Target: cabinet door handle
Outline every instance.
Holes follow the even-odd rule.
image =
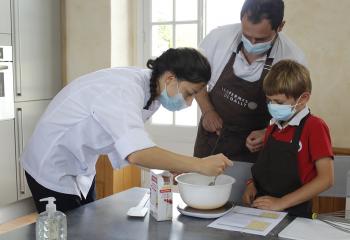
[[[0,71],[5,70],[9,69],[8,68],[8,66],[4,65],[0,65]]]
[[[22,88],[21,87],[21,80],[17,78],[19,77],[17,75],[16,80],[16,94],[17,96],[21,96],[22,95],[21,92]]]
[[[17,69],[20,69],[19,65],[17,63],[16,68],[17,70],[15,71],[14,72],[15,77],[14,78],[15,83],[16,93],[17,96],[21,96],[22,94],[21,79],[21,74],[19,70]]]
[[[25,194],[25,175],[24,170],[21,165],[20,160],[21,155],[23,150],[23,142],[22,115],[22,108],[18,108],[16,109],[17,127],[17,152],[19,171],[19,189],[21,194]]]
[[[21,194],[25,194],[26,193],[25,184],[25,172],[23,168],[21,166],[20,169],[20,192]]]

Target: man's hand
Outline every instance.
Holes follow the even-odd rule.
[[[215,110],[208,110],[207,112],[203,114],[203,119],[202,124],[205,130],[209,132],[215,132],[219,135],[222,128],[223,122],[221,118]]]
[[[248,136],[246,140],[246,147],[252,152],[256,152],[261,150],[263,146],[263,142],[265,134],[266,129],[262,129],[264,130],[256,130],[251,132]]]

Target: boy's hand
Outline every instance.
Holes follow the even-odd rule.
[[[266,129],[261,129],[263,130],[256,130],[251,132],[248,136],[246,140],[246,147],[252,152],[256,152],[261,150],[263,146],[263,142]]]
[[[282,211],[285,209],[283,200],[281,199],[283,198],[277,198],[269,196],[264,196],[258,198],[253,202],[252,207],[259,208],[259,209],[277,211]]]
[[[243,204],[245,204],[247,206],[251,206],[254,200],[257,193],[256,187],[255,186],[253,182],[248,185],[247,186],[244,193],[242,198]]]

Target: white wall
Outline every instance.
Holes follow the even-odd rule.
[[[133,58],[134,54],[133,47],[134,42],[133,41],[133,29],[134,25],[133,18],[134,17],[132,9],[131,1],[125,0],[111,0],[111,51],[111,66],[128,66],[133,64]]]
[[[126,0],[65,0],[65,11],[66,37],[65,41],[66,49],[66,75],[67,83],[84,74],[113,66],[126,66],[133,65],[135,54],[134,50],[135,38],[134,28],[135,22],[134,0],[130,1]]]
[[[349,125],[350,115],[348,103],[349,99],[350,84],[348,71],[350,64],[350,48],[347,47],[350,34],[350,29],[347,25],[350,21],[350,15],[348,11],[350,7],[350,1],[346,0],[331,1],[327,0],[310,0],[306,1],[296,0],[285,0],[286,8],[285,14],[286,24],[284,30],[306,53],[313,82],[313,91],[310,105],[313,113],[325,119],[330,127],[334,146],[350,148],[350,129]],[[137,20],[137,4],[143,0],[70,0],[66,0],[66,23],[67,27],[66,38],[66,45],[67,79],[70,81],[83,74],[102,68],[113,66],[135,65],[137,62],[136,55],[140,51],[138,43],[142,43],[142,39],[137,38],[142,21]],[[175,149],[188,151],[190,147],[180,146]]]
[[[102,68],[110,67],[111,63],[111,25],[110,0],[65,0],[66,30],[66,71],[67,81],[69,82],[82,75]]]
[[[284,30],[304,51],[308,59],[308,65],[311,73],[313,88],[310,105],[312,113],[320,116],[326,121],[330,128],[334,147],[339,147],[350,148],[350,113],[349,109],[350,75],[350,49],[348,45],[350,34],[350,16],[349,12],[350,6],[350,1],[346,0],[338,0],[334,1],[324,0],[285,0],[286,9],[285,13],[286,24]]]

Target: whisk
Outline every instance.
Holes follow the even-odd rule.
[[[350,211],[338,211],[336,212],[321,214],[314,213],[312,216],[312,219],[317,219],[337,229],[347,233],[350,233],[350,219],[346,219],[346,217],[350,215]]]
[[[211,151],[210,155],[213,155],[214,154],[220,140],[221,139],[222,133],[224,130],[224,126],[220,131],[220,132],[214,145],[214,146]],[[214,186],[217,178],[217,176],[215,176],[213,181],[208,184],[208,186]]]

